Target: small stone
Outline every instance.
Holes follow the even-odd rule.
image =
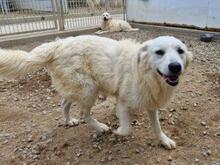
[[[29,143],[33,141],[32,137],[29,137],[27,141],[29,142]]]
[[[188,109],[187,107],[181,107],[181,110],[185,110],[184,111]]]
[[[111,155],[108,156],[108,161],[112,161],[112,159],[113,159]]]
[[[83,154],[80,152],[75,155],[78,157],[79,157]]]
[[[6,140],[2,142],[2,144],[6,144],[10,141]]]
[[[168,111],[173,112],[177,110],[173,108],[172,108]]]
[[[203,135],[207,135],[207,131],[203,131]]]
[[[98,148],[97,144],[95,144],[94,143],[93,148]]]
[[[220,137],[220,132],[217,133],[216,132],[214,136],[219,137]]]
[[[15,96],[14,101],[18,101],[20,100],[16,97]]]
[[[196,107],[197,107],[197,103],[194,103],[193,106]]]
[[[170,155],[168,158],[168,161],[172,161],[172,157]]]
[[[202,126],[206,126],[206,122],[203,121],[200,123]]]
[[[199,162],[199,159],[195,159],[195,162]]]
[[[102,163],[106,162],[106,160],[107,159],[103,158],[99,161]]]
[[[97,134],[95,132],[92,136],[93,139],[97,139]]]
[[[98,146],[98,148],[101,152],[102,149],[101,146]]]
[[[137,153],[140,153],[140,151],[141,150],[137,149],[136,148],[135,153],[139,154]]]
[[[211,156],[211,150],[207,150],[206,154],[209,156],[210,154]]]
[[[42,141],[46,140],[48,138],[44,135],[43,134],[40,138]]]

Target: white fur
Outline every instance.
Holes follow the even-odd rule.
[[[102,132],[109,130],[108,126],[91,117],[90,112],[91,107],[93,106],[99,92],[117,97],[117,105],[116,109],[120,124],[119,128],[113,132],[119,135],[126,135],[130,133],[130,124],[129,109],[140,109],[148,111],[157,137],[166,148],[175,148],[175,142],[167,137],[161,130],[157,112],[157,109],[165,105],[171,96],[174,87],[167,84],[163,77],[157,71],[158,68],[162,73],[166,73],[169,62],[178,61],[183,67],[182,74],[191,58],[191,54],[183,43],[176,38],[167,36],[157,38],[143,43],[143,44],[130,40],[126,40],[118,41],[103,37],[89,36],[85,36],[71,37],[44,44],[36,48],[29,53],[21,51],[0,50],[0,75],[3,77],[13,77],[31,72],[46,65],[52,78],[52,82],[57,90],[65,99],[63,103],[65,117],[67,124],[74,124],[79,121],[69,117],[69,109],[72,102],[77,102],[81,108],[84,120],[98,131]],[[166,52],[163,57],[160,57],[154,52],[161,48]],[[185,52],[181,55],[176,51],[177,47],[181,47]]]
[[[109,13],[106,12],[102,14],[102,21],[101,30],[100,30],[94,33],[99,34],[101,34],[109,32],[119,32],[123,31],[127,32],[132,31],[136,31],[140,30],[136,28],[132,28],[130,24],[127,22],[123,20],[113,19]]]

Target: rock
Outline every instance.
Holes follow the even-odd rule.
[[[196,157],[195,162],[199,162],[199,158],[198,160]]]
[[[140,151],[141,150],[137,149],[136,148],[135,153],[139,154],[137,153],[140,153]]]
[[[102,163],[106,162],[106,160],[107,159],[103,158],[99,161]]]
[[[211,150],[207,150],[206,154],[209,156],[210,154],[211,156]]]
[[[29,143],[33,141],[32,136],[28,138],[27,142],[29,142]]]
[[[177,110],[173,108],[172,108],[168,111],[173,112]]]
[[[216,133],[215,132],[214,136],[219,137],[220,137],[220,132]]]
[[[80,152],[75,155],[78,157],[79,157],[83,154]]]
[[[168,161],[172,161],[172,157],[170,155],[168,158]]]
[[[16,97],[15,96],[14,101],[18,101],[20,100]]]
[[[206,122],[203,121],[200,123],[202,126],[206,126]]]
[[[47,139],[47,136],[43,135],[40,137],[40,141],[41,140],[43,141]]]
[[[109,155],[107,159],[109,160],[107,161],[112,161],[113,158],[112,155]]]
[[[98,136],[97,135],[95,132],[92,136],[93,139],[96,140]]]
[[[6,140],[2,142],[2,144],[6,144],[10,141]]]
[[[203,131],[203,135],[207,135],[207,131]]]

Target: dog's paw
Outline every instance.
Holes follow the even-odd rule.
[[[168,137],[163,133],[162,134],[160,138],[161,143],[165,148],[170,149],[175,149],[176,148],[176,144],[175,141],[174,141]]]
[[[80,121],[77,119],[71,118],[70,120],[65,122],[65,125],[68,126],[72,127],[75,126],[79,125]]]
[[[118,129],[113,131],[114,134],[122,136],[125,136],[130,134],[130,128],[126,128],[120,127]]]
[[[110,130],[110,128],[106,125],[103,123],[98,123],[97,127],[96,128],[97,131],[100,132],[106,132]]]

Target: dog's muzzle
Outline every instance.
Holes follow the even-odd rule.
[[[103,17],[104,21],[108,21],[108,20],[105,16],[104,19]]]
[[[179,82],[179,75],[181,74],[171,75],[166,75],[160,72],[158,68],[157,71],[159,74],[166,82],[168,84],[171,86],[176,86]]]

